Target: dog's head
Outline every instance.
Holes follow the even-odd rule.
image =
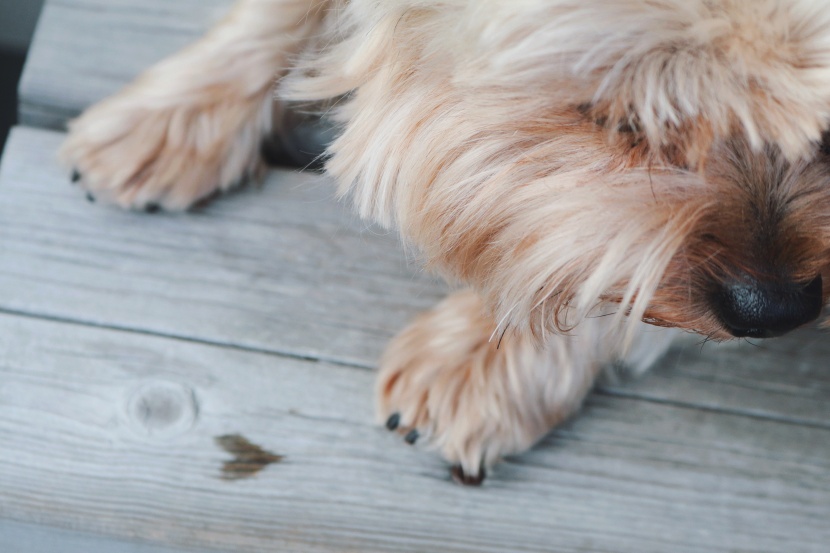
[[[606,167],[605,171],[639,174],[637,202],[621,202],[619,208],[632,220],[647,221],[655,210],[664,215],[664,223],[635,237],[647,247],[625,244],[639,265],[615,283],[603,277],[605,288],[591,292],[626,306],[651,323],[689,329],[716,338],[778,336],[819,317],[830,288],[830,134],[826,131],[830,117],[830,9],[818,2],[795,0],[763,0],[748,2],[726,0],[697,2],[621,2],[600,17],[612,26],[594,45],[582,44],[582,57],[574,65],[582,89],[568,94],[593,94],[578,110],[605,133],[606,146],[619,165]],[[564,23],[576,40],[585,40],[588,34]],[[636,294],[644,294],[638,307]],[[643,198],[643,189],[653,198]]]
[[[482,290],[502,323],[537,331],[570,326],[599,302],[619,304],[619,312],[655,324],[682,327],[714,338],[778,336],[818,317],[830,293],[830,139],[821,139],[830,124],[830,8],[818,0],[558,0],[525,2],[449,3],[422,3],[375,16],[371,24],[322,57],[334,73],[354,91],[340,113],[349,123],[333,148],[329,169],[344,181],[364,215],[398,226],[439,267]],[[315,78],[320,82],[333,82],[322,67]]]

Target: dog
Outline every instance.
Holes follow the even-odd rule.
[[[262,139],[284,129],[288,109],[317,109],[333,122],[337,135],[325,151],[325,169],[362,217],[394,230],[421,252],[426,265],[459,286],[457,291],[398,334],[382,357],[376,393],[379,421],[411,443],[421,439],[442,453],[459,483],[476,485],[502,456],[521,453],[577,409],[603,367],[619,362],[638,371],[647,369],[685,332],[718,341],[779,336],[819,318],[829,293],[823,285],[830,267],[830,7],[820,0],[238,0],[230,15],[199,42],[148,70],[125,90],[89,109],[72,123],[60,156],[93,197],[130,209],[181,210],[260,172]]]

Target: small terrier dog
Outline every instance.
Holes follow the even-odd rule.
[[[73,122],[61,156],[91,195],[127,208],[181,210],[260,171],[260,141],[282,128],[286,106],[319,106],[336,124],[337,136],[326,150],[325,168],[362,217],[393,229],[422,252],[427,265],[464,286],[396,336],[381,360],[377,391],[378,419],[412,443],[421,436],[451,462],[456,480],[476,485],[499,457],[524,451],[578,407],[603,366],[618,362],[642,371],[654,362],[683,330],[717,340],[779,336],[819,317],[829,292],[821,284],[830,274],[830,46],[830,6],[817,0],[238,0],[231,14],[197,44],[155,66],[119,94],[96,105]]]

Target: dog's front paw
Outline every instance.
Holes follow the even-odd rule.
[[[72,170],[72,180],[80,184],[88,193],[88,197],[119,205],[124,208],[182,210],[218,191],[226,190],[254,173],[260,166],[259,147],[265,124],[260,103],[244,98],[228,98],[212,102],[206,97],[181,98],[154,105],[151,92],[138,85],[91,108],[71,124],[69,135],[61,151],[62,162]]]
[[[451,473],[456,482],[468,485],[480,484],[489,468],[503,456],[528,449],[557,419],[557,407],[548,403],[539,383],[547,369],[538,352],[530,342],[514,336],[499,342],[499,335],[490,340],[495,324],[484,313],[476,294],[462,291],[450,297],[433,310],[419,317],[391,343],[382,360],[377,387],[378,416],[388,429],[398,432],[408,444],[425,443],[438,450],[453,466]]]

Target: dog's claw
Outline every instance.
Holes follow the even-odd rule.
[[[91,203],[95,203],[96,200],[92,193],[87,193],[86,196],[87,201]]]
[[[151,203],[152,204],[147,204],[144,209],[145,212],[150,214],[159,212],[161,207],[157,204]]]
[[[404,439],[408,444],[413,445],[415,444],[418,439],[420,435],[417,429],[412,429],[414,430],[409,431],[404,438]]]
[[[81,173],[76,169],[72,171],[72,173],[70,178],[72,183],[74,184],[80,181],[82,177]]]
[[[486,477],[486,470],[482,467],[477,476],[472,476],[465,474],[461,466],[460,465],[456,465],[451,468],[450,473],[453,481],[459,485],[468,486],[480,486]]]
[[[397,429],[400,423],[400,413],[395,413],[390,416],[386,421],[385,425],[388,430],[393,431]]]

